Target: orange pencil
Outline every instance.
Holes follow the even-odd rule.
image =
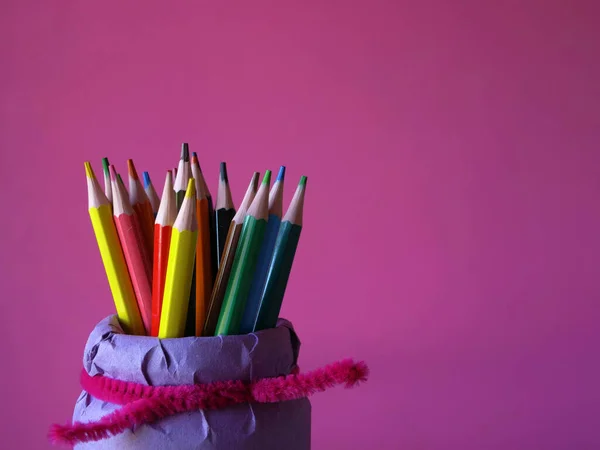
[[[153,266],[152,289],[152,313],[151,336],[158,336],[165,282],[168,261],[172,227],[176,219],[177,213],[175,201],[175,193],[173,189],[173,180],[171,171],[167,171],[166,178],[154,228],[154,251]]]
[[[194,317],[188,316],[188,321],[194,319],[194,328],[196,336],[202,336],[211,293],[213,286],[213,275],[212,271],[210,222],[209,201],[205,181],[201,172],[197,157],[193,155],[191,163],[192,176],[195,180],[196,192],[196,213],[198,228],[198,235],[196,249],[195,278],[195,295],[191,295],[190,298],[194,303],[194,307],[189,310],[195,312]]]
[[[129,159],[127,162],[128,166],[129,182],[129,197],[130,203],[138,218],[146,247],[149,255],[152,255],[154,227],[154,217],[151,204],[142,185],[137,173],[133,160]]]
[[[111,164],[110,169],[111,173],[113,204],[113,212],[115,223],[125,258],[146,333],[151,330],[151,307],[152,303],[151,282],[152,270],[151,261],[146,248],[138,219],[130,203],[123,183],[118,178],[115,168]]]

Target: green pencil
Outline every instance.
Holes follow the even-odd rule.
[[[254,330],[256,331],[275,327],[280,311],[285,291],[290,274],[302,227],[303,209],[307,177],[302,176],[289,208],[282,220],[276,241],[268,271],[266,282],[263,291],[258,315]]]
[[[177,212],[181,207],[186,193],[188,182],[191,177],[191,170],[189,152],[189,147],[187,143],[183,143],[181,153],[177,174],[174,183],[174,188],[176,195],[176,204]]]
[[[236,252],[231,273],[229,279],[217,325],[215,335],[233,335],[239,333],[240,324],[253,278],[268,219],[268,199],[271,175],[271,171],[266,170],[262,183],[247,213],[242,230],[238,248]]]
[[[112,187],[109,168],[110,164],[108,158],[104,157],[102,160],[104,179],[105,194],[110,203],[112,204]]]

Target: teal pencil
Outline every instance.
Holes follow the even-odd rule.
[[[283,198],[285,170],[285,166],[281,166],[276,180],[269,194],[269,213],[266,231],[260,251],[255,272],[246,304],[240,327],[240,334],[246,334],[252,332],[256,322],[260,305],[263,290],[268,272],[270,262],[280,226],[283,206]]]
[[[265,174],[261,185],[247,213],[241,233],[239,247],[236,252],[231,273],[227,286],[215,333],[217,335],[231,335],[238,334],[247,298],[255,271],[257,261],[267,224],[268,216],[268,192],[270,183],[271,171],[267,170]]]
[[[299,240],[302,228],[303,210],[307,177],[302,176],[289,208],[282,220],[270,264],[266,282],[264,287],[257,320],[254,329],[256,331],[275,327],[277,322]]]

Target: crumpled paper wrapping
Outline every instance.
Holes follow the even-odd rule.
[[[84,369],[92,376],[98,374],[126,381],[156,386],[163,385],[178,385],[229,380],[252,380],[289,374],[296,365],[300,343],[290,323],[281,319],[276,328],[240,336],[192,337],[159,340],[153,337],[124,335],[116,316],[110,316],[99,323],[90,335],[84,351]],[[310,450],[311,404],[305,399],[266,404],[261,403],[241,404],[217,410],[203,410],[175,415],[103,440],[75,445],[75,450],[95,450],[102,449],[137,450],[168,449],[187,450],[259,450]],[[95,398],[83,391],[76,403],[72,421],[85,422],[94,421],[115,410],[118,406]]]

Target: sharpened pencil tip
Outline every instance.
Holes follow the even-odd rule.
[[[109,161],[107,157],[103,157],[105,158],[102,158],[102,162],[103,170],[105,175],[109,175],[109,165],[110,165]]]
[[[282,165],[279,170],[276,180],[277,181],[283,182],[284,180],[286,167]]]
[[[256,193],[256,191],[258,188],[258,184],[260,176],[260,172],[254,172],[253,174],[252,181],[253,189]]]
[[[227,168],[226,162],[221,162],[220,165],[220,178],[223,182],[228,183],[228,179]]]
[[[181,154],[181,158],[180,159],[186,162],[190,161],[189,160],[189,147],[188,143],[183,143],[182,146]]]
[[[149,185],[150,187],[151,182],[150,175],[149,177],[149,172],[145,171],[143,173],[144,188],[148,188]]]
[[[137,180],[139,179],[134,163],[132,159],[128,159],[127,162],[128,168],[128,172],[132,179]]]
[[[191,164],[197,166],[199,165],[197,155],[194,153],[192,156],[191,160]]]
[[[91,163],[86,161],[84,164],[86,175],[87,177],[91,179],[95,179],[95,175],[93,169],[91,165]]]
[[[270,185],[271,173],[271,171],[270,170],[266,170],[264,175],[263,178],[262,184],[267,185],[267,186]]]
[[[195,180],[194,178],[190,178],[188,182],[188,185],[186,191],[185,197],[194,198],[195,198],[196,193],[195,190]]]
[[[301,178],[299,182],[299,186],[301,187],[305,187],[306,186],[307,178],[306,176],[301,176]]]
[[[109,170],[111,178],[112,181],[116,181],[118,179],[118,175],[116,171],[116,169],[114,165],[110,165],[109,168]]]
[[[117,174],[117,178],[120,185],[124,186],[124,183],[120,174]]]

